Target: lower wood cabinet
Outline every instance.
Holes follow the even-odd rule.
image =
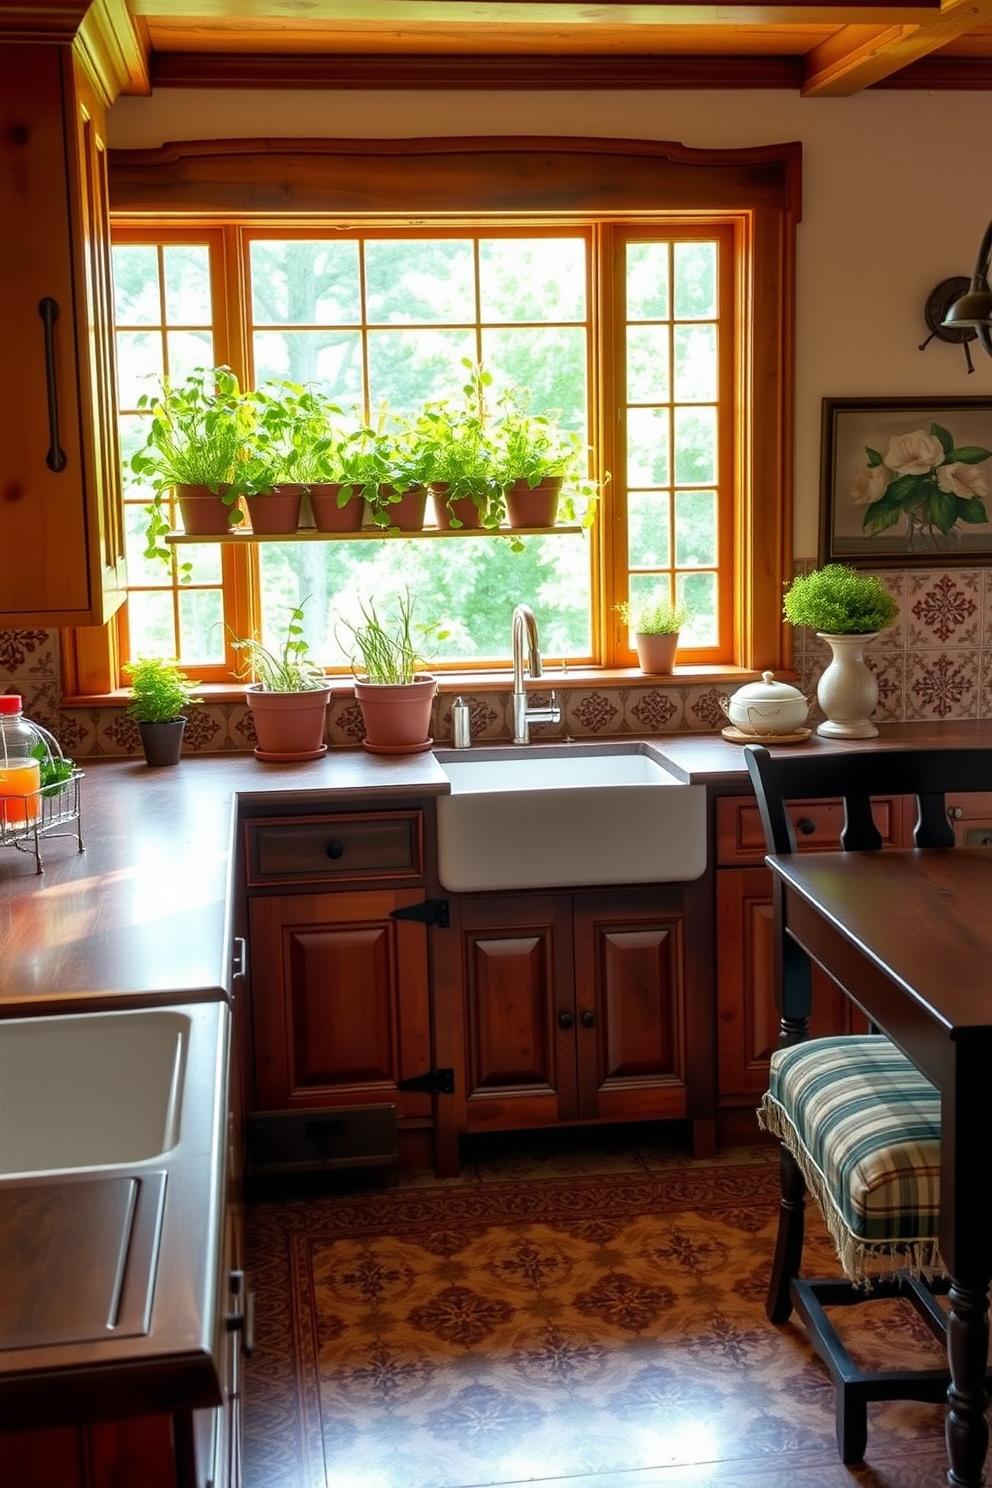
[[[455,1096],[444,1108],[453,1129],[439,1144],[442,1164],[457,1165],[451,1146],[460,1132],[539,1127],[557,1123],[695,1118],[697,1150],[708,1146],[712,1030],[707,1031],[706,952],[690,958],[688,920],[683,887],[452,896],[449,928],[433,931],[437,1063],[454,1069]]]
[[[252,1022],[255,1090],[252,1110],[273,1111],[394,1102],[399,1123],[431,1119],[431,1095],[401,1090],[402,1081],[423,1075],[431,1069],[430,1005],[425,925],[394,917],[394,912],[424,903],[424,889],[373,888],[351,892],[303,893],[251,898],[249,909],[252,974]]]

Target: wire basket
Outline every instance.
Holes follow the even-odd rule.
[[[42,838],[75,836],[79,853],[85,850],[81,832],[80,787],[84,772],[72,764],[70,774],[63,780],[45,785],[22,796],[0,797],[0,847],[11,847],[34,856],[36,873],[42,873],[44,866],[41,848]],[[49,754],[41,760],[42,779],[47,765],[68,764],[57,741],[51,733],[32,720],[25,720],[40,737]]]

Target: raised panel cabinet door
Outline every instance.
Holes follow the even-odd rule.
[[[576,1115],[574,1010],[569,895],[539,894],[462,900],[461,913],[462,959],[466,1013],[466,1110],[468,1130],[544,1125]]]
[[[765,867],[717,871],[717,911],[718,1093],[723,1106],[756,1102],[767,1089],[769,1058],[779,1043],[780,1019],[774,992],[774,921],[771,874]],[[832,979],[814,965],[810,1035],[815,1037],[866,1030],[866,1020]]]
[[[111,332],[111,275],[103,108],[68,45],[0,44],[0,307],[0,342],[9,353],[0,359],[0,404],[4,411],[0,457],[0,549],[7,560],[0,567],[0,622],[6,625],[102,625],[124,599],[123,527]]]
[[[685,952],[683,918],[677,894],[663,891],[625,891],[621,894],[576,895],[574,902],[576,1037],[580,1118],[621,1120],[674,1119],[686,1116]]]
[[[431,1066],[428,974],[425,925],[392,918],[392,910],[423,902],[425,894],[419,888],[254,898],[249,908],[252,955],[252,1016],[258,1109],[271,1110],[395,1101],[398,1118],[431,1115],[431,1096],[399,1091],[399,1082],[426,1073]]]

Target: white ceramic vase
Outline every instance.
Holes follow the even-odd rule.
[[[816,728],[819,735],[836,738],[863,738],[877,736],[878,730],[870,718],[878,702],[878,683],[863,656],[863,648],[877,633],[836,635],[817,632],[817,636],[831,646],[832,658],[817,685],[817,700],[827,719]]]

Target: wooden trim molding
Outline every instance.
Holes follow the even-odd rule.
[[[804,77],[803,57],[760,56],[544,55],[462,54],[307,54],[195,52],[155,52],[151,59],[151,81],[154,88],[359,89],[403,91],[426,90],[507,90],[528,91],[595,90],[800,89]]]

